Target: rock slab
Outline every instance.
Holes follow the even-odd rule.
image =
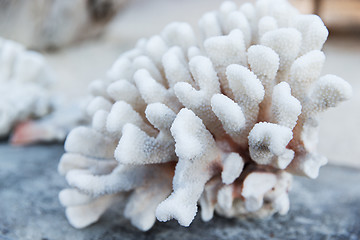
[[[110,210],[101,218],[99,222],[87,228],[80,230],[75,229],[70,226],[65,218],[64,209],[58,201],[58,192],[66,186],[64,178],[57,173],[57,167],[58,161],[63,152],[63,145],[38,145],[27,147],[12,147],[5,143],[0,143],[0,239],[62,240],[67,239],[85,240],[100,239],[119,239],[123,240],[132,239],[140,240],[161,239],[195,239],[204,239],[208,240],[217,239],[346,239],[354,240],[360,239],[360,170],[334,166],[326,166],[321,169],[319,178],[315,180],[297,177],[295,179],[293,188],[290,194],[291,207],[289,214],[285,216],[276,215],[271,218],[262,220],[246,219],[227,219],[217,216],[209,222],[203,222],[198,215],[189,228],[179,226],[175,221],[164,223],[157,222],[151,230],[145,233],[141,232],[132,226],[122,215],[123,207],[117,207]]]

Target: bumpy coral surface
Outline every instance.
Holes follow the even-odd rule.
[[[93,82],[90,88],[94,97],[87,110],[92,117],[92,126],[74,128],[65,142],[65,151],[58,168],[71,187],[60,192],[60,201],[66,208],[66,214],[71,224],[77,228],[82,228],[96,221],[112,205],[127,198],[124,215],[138,228],[145,231],[151,228],[156,220],[167,221],[174,218],[183,226],[189,226],[196,214],[200,204],[202,220],[207,221],[213,217],[214,212],[227,217],[255,216],[262,217],[275,213],[286,214],[289,209],[288,191],[291,185],[291,173],[316,179],[320,167],[328,161],[316,152],[318,113],[351,97],[351,86],[340,78],[333,75],[320,76],[325,57],[321,49],[329,33],[319,17],[312,15],[302,15],[285,1],[268,1],[260,0],[255,5],[248,3],[238,7],[232,2],[224,2],[217,11],[206,13],[199,21],[201,37],[197,38],[192,28],[186,23],[172,22],[160,34],[147,39],[141,39],[134,49],[122,54],[109,71],[105,80]]]
[[[42,56],[36,52],[28,51],[21,45],[12,41],[0,38],[0,138],[8,135],[14,125],[19,122],[31,118],[38,118],[47,114],[51,108],[50,96],[47,87],[52,81],[52,76]]]

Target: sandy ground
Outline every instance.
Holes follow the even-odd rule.
[[[139,37],[147,37],[159,33],[166,24],[172,21],[186,21],[195,26],[198,18],[205,12],[216,8],[223,1],[219,0],[151,0],[133,0],[126,10],[120,13],[108,28],[106,33],[103,37],[80,44],[55,52],[44,54],[59,78],[53,92],[65,94],[67,99],[71,99],[86,95],[88,83],[95,79],[102,77],[117,57],[123,51],[131,48]],[[319,145],[320,152],[327,156],[332,163],[360,167],[360,81],[359,77],[360,57],[360,38],[345,38],[330,36],[324,47],[324,51],[327,57],[323,72],[324,74],[331,73],[340,76],[348,81],[353,87],[354,97],[348,102],[341,104],[338,108],[330,110],[322,115]]]

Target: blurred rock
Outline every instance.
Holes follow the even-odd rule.
[[[20,42],[29,48],[38,50],[59,48],[74,42],[88,38],[97,35],[102,32],[107,23],[111,20],[124,5],[127,0],[34,0],[30,1],[26,0],[0,0],[0,36]]]
[[[182,227],[173,221],[166,223],[157,223],[149,232],[143,233],[134,228],[120,213],[123,209],[121,207],[115,208],[105,214],[98,223],[82,230],[76,230],[69,225],[65,217],[64,209],[60,204],[57,197],[58,193],[65,185],[65,181],[57,172],[57,163],[63,152],[63,145],[38,145],[24,148],[14,147],[1,143],[0,148],[0,239],[46,239],[50,240],[63,239],[103,239],[175,239],[305,239],[360,239],[360,189],[357,185],[360,181],[360,171],[344,167],[326,166],[321,169],[319,178],[315,181],[304,178],[296,178],[293,189],[290,193],[291,207],[289,214],[285,216],[276,216],[263,220],[244,220],[216,217],[209,223],[202,222],[198,216],[189,228]]]

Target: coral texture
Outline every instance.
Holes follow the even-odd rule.
[[[31,118],[38,118],[48,114],[51,109],[51,97],[47,88],[53,80],[52,75],[42,56],[36,52],[28,51],[21,45],[10,40],[0,39],[0,137],[7,136],[16,123]]]
[[[61,191],[59,197],[70,223],[77,228],[82,228],[98,220],[103,213],[120,199],[127,198],[124,215],[138,228],[145,231],[151,228],[156,220],[167,221],[174,218],[183,226],[189,226],[194,218],[200,204],[202,220],[209,221],[215,212],[226,217],[263,217],[275,213],[286,214],[290,208],[288,194],[293,174],[316,178],[320,167],[328,161],[316,151],[318,117],[319,113],[351,97],[352,91],[350,85],[339,77],[332,75],[320,76],[325,57],[321,49],[328,36],[328,31],[319,17],[312,15],[302,15],[285,1],[273,1],[261,0],[254,4],[246,3],[239,8],[232,2],[224,2],[217,11],[206,13],[199,21],[201,37],[197,38],[189,24],[176,22],[169,24],[160,34],[147,39],[141,39],[134,49],[122,54],[109,71],[105,80],[93,82],[90,87],[93,99],[86,109],[92,120],[92,125],[88,127],[77,127],[68,135],[65,145],[66,152],[59,163],[59,172],[65,176],[70,188]]]

